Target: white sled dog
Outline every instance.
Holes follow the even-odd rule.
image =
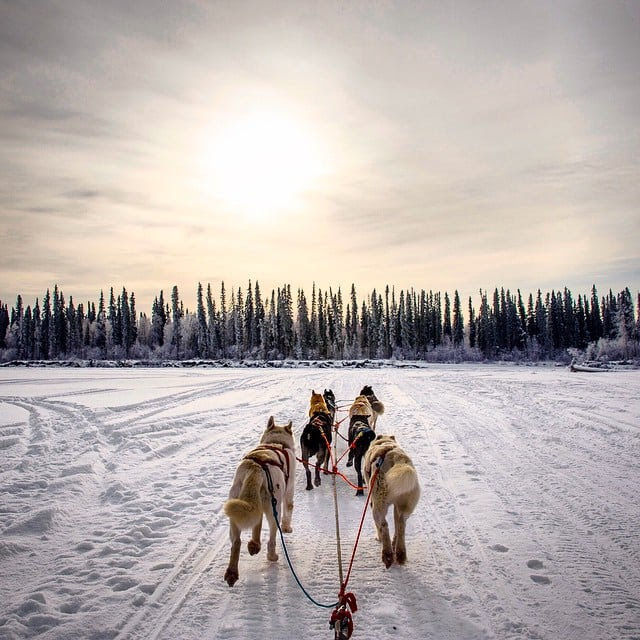
[[[266,517],[270,531],[267,547],[267,556],[270,561],[279,560],[275,550],[277,527],[273,512],[271,491],[269,483],[270,478],[278,516],[282,523],[282,531],[292,532],[291,522],[293,507],[295,471],[295,448],[291,420],[286,426],[277,426],[271,416],[258,446],[245,456],[238,466],[229,494],[229,498],[224,505],[224,512],[229,517],[231,546],[230,559],[224,577],[229,586],[233,586],[239,578],[238,564],[241,542],[241,530],[252,528],[252,536],[248,543],[248,550],[251,555],[257,554],[261,548],[261,534],[263,513]]]
[[[399,564],[404,564],[406,560],[405,531],[406,521],[416,507],[420,494],[420,488],[416,471],[408,455],[399,447],[394,436],[378,435],[370,445],[365,455],[364,474],[368,487],[377,467],[379,470],[371,494],[372,511],[379,539],[382,543],[382,560],[387,568],[395,561]],[[390,505],[394,505],[394,519],[395,529],[393,543],[390,538],[389,527],[386,517]]]

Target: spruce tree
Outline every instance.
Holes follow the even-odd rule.
[[[0,300],[0,348],[4,350],[7,346],[6,338],[8,329],[10,325],[10,320],[7,305],[3,305]]]
[[[358,305],[355,286],[352,282],[350,296],[350,312],[351,316],[350,320],[351,334],[351,340],[350,345],[353,349],[358,343],[358,330],[359,326],[358,311]]]
[[[203,290],[201,282],[198,282],[197,295],[197,322],[198,326],[197,331],[197,356],[201,358],[205,358],[209,357],[209,351],[208,347],[209,343],[208,330],[203,295]]]
[[[171,334],[172,342],[172,346],[175,350],[175,358],[179,360],[182,354],[181,318],[182,318],[178,288],[175,284],[172,290],[171,300],[172,308],[172,330]]]
[[[444,309],[443,332],[443,337],[451,341],[452,339],[452,330],[451,313],[451,309],[450,300],[447,292],[445,292],[444,299]]]
[[[246,351],[248,355],[251,355],[256,344],[255,337],[255,321],[256,323],[254,305],[253,290],[251,281],[249,280],[247,292],[244,307],[243,340]]]
[[[228,338],[227,323],[228,321],[227,312],[226,293],[224,281],[221,282],[220,305],[220,343],[223,358],[227,358],[228,354],[227,352],[228,348]]]
[[[129,349],[134,346],[137,340],[138,332],[137,317],[136,310],[135,295],[133,291],[132,291],[129,297]]]
[[[106,321],[106,313],[104,295],[103,291],[101,289],[97,316],[96,317],[95,346],[101,350],[103,357],[106,357],[107,342]]]
[[[34,359],[41,359],[41,337],[42,325],[40,308],[38,299],[36,297],[36,300],[33,312],[34,335],[33,354]],[[0,321],[0,343],[2,338],[1,320]],[[1,318],[1,312],[0,317]]]
[[[12,314],[11,333],[13,337],[14,345],[18,359],[24,359],[25,357],[24,338],[23,333],[24,311],[22,297],[18,293],[14,313]]]
[[[255,307],[253,329],[253,343],[259,350],[261,341],[261,328],[265,321],[265,312],[258,280],[256,281],[254,289],[254,305]]]
[[[597,290],[594,283],[591,292],[591,298],[590,335],[590,339],[596,343],[603,335],[603,326],[600,311],[600,305]]]
[[[453,344],[457,347],[462,346],[464,339],[464,323],[462,315],[459,294],[456,289],[454,293],[453,318],[453,324],[452,328]]]
[[[219,342],[219,329],[215,301],[214,301],[210,283],[208,283],[207,288],[207,298],[206,296],[208,321],[207,328],[208,337],[209,341],[207,351],[209,355],[208,357],[217,357],[218,355],[220,343]]]
[[[129,301],[128,294],[124,286],[122,292],[119,298],[120,303],[119,307],[120,327],[120,343],[124,349],[125,357],[129,358],[129,350],[132,343],[131,340],[131,325]]]
[[[468,306],[469,317],[468,322],[468,330],[469,346],[472,350],[476,347],[477,327],[475,317],[475,313],[472,301],[472,297],[469,295]]]

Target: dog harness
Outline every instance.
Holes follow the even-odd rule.
[[[355,431],[354,438],[354,442],[368,432],[376,433],[366,422],[361,420],[356,420],[352,426],[361,425],[357,427]]]
[[[266,444],[261,444],[243,458],[254,462],[261,466],[266,473],[268,470],[268,466],[276,466],[282,471],[285,477],[285,484],[288,482],[290,474],[290,461],[289,457],[285,451],[284,445]],[[255,454],[261,451],[273,451],[278,459],[278,461],[272,460],[264,460]]]
[[[356,424],[358,423],[362,423],[369,427],[369,416],[365,415],[353,415],[350,419],[350,427],[352,427]]]

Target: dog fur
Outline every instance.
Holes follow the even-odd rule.
[[[351,420],[349,431],[349,441],[350,445],[349,456],[351,462],[356,470],[358,487],[356,491],[356,496],[363,496],[363,491],[362,460],[371,443],[375,438],[375,432],[369,425],[366,417],[354,416]]]
[[[370,404],[372,409],[372,413],[371,426],[375,430],[377,422],[378,417],[383,414],[385,409],[384,404],[380,401],[378,399],[373,391],[372,387],[368,385],[365,385],[360,392],[360,394],[366,397]]]
[[[229,517],[231,546],[230,559],[224,577],[229,586],[233,586],[239,578],[238,563],[241,544],[241,530],[252,529],[252,536],[248,543],[248,550],[251,556],[257,554],[261,548],[262,517],[266,516],[270,531],[267,547],[267,556],[270,561],[279,560],[275,550],[277,526],[274,516],[266,472],[262,465],[267,465],[272,481],[277,513],[284,532],[292,532],[291,520],[294,503],[295,459],[295,447],[291,421],[285,426],[277,426],[272,415],[261,438],[260,444],[241,461],[236,471],[228,499],[224,505],[224,512]]]
[[[318,413],[324,413],[329,415],[329,411],[323,394],[317,393],[312,389],[311,399],[310,400],[309,417],[313,417]]]
[[[364,395],[361,394],[357,396],[349,409],[349,418],[356,416],[371,418],[373,414],[373,410],[369,401]]]
[[[323,394],[317,394],[312,390],[309,413],[310,420],[304,429],[300,437],[301,455],[306,477],[306,490],[313,490],[308,462],[310,457],[316,456],[314,486],[321,486],[320,470],[322,466],[327,475],[330,453],[327,443],[332,444],[332,427],[335,415],[335,397],[331,389],[325,390]]]
[[[358,487],[363,487],[363,480],[361,470],[361,464],[362,458],[375,434],[375,431],[370,423],[373,413],[371,406],[367,398],[363,395],[357,396],[349,409],[349,415],[350,421],[348,435],[349,450],[347,466],[351,466],[355,463],[355,468],[357,475]],[[363,495],[363,490],[358,488],[356,492],[356,496]]]
[[[335,396],[334,392],[330,388],[329,390],[325,389],[323,393],[323,397],[333,424],[335,420],[335,416],[337,408]]]
[[[404,564],[406,560],[405,531],[407,519],[415,509],[420,496],[420,488],[416,471],[410,458],[398,445],[394,436],[378,435],[371,444],[365,456],[364,465],[364,474],[368,486],[375,472],[379,459],[381,462],[371,494],[372,512],[379,539],[382,543],[382,560],[387,568],[395,561],[399,564]],[[389,529],[386,517],[390,505],[394,505],[394,522],[395,528],[393,542],[390,538]]]

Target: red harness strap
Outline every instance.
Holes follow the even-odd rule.
[[[266,466],[275,466],[281,469],[285,477],[285,483],[288,482],[290,474],[290,460],[283,445],[261,444],[243,458],[252,461],[260,465],[264,470]],[[254,456],[253,454],[267,450],[272,451],[277,455],[278,461],[266,461],[259,458],[259,456]]]

